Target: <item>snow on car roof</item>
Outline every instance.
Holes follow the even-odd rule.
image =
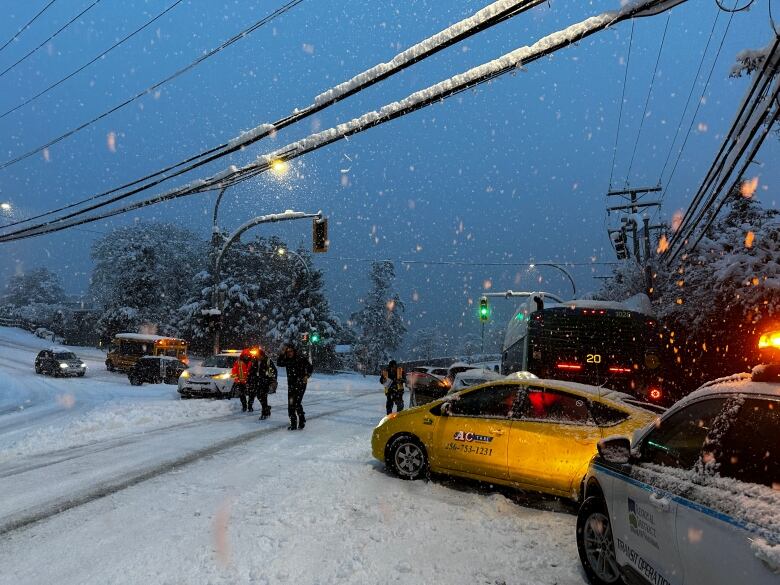
[[[756,382],[752,380],[751,374],[747,373],[742,373],[714,380],[705,384],[681,400],[678,404],[685,403],[703,396],[732,393],[766,395],[780,397],[780,383],[764,382]]]
[[[75,353],[70,349],[62,347],[50,347],[45,351],[49,351],[53,353]]]
[[[180,361],[177,357],[167,356],[166,356],[145,355],[140,358],[141,359],[158,359],[166,361],[176,361],[176,362]]]

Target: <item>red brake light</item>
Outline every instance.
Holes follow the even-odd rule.
[[[613,366],[615,367],[610,367],[609,366],[608,371],[612,373],[631,373],[631,368],[621,367]]]
[[[580,370],[582,369],[582,365],[578,364],[564,363],[558,363],[556,367],[560,369],[575,370]]]
[[[659,400],[662,396],[662,392],[660,389],[656,388],[652,388],[649,392],[649,397],[654,400]]]

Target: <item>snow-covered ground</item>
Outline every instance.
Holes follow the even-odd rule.
[[[406,482],[390,477],[370,455],[370,432],[383,413],[384,398],[376,380],[349,375],[313,377],[304,403],[309,421],[304,432],[287,432],[284,408],[287,387],[282,377],[269,422],[236,410],[236,401],[179,401],[172,385],[131,387],[124,376],[105,372],[99,350],[74,349],[90,366],[87,379],[49,379],[32,373],[34,354],[47,343],[21,331],[0,328],[0,519],[0,584],[183,583],[313,583],[584,584],[577,558],[572,514],[523,507],[501,494],[457,482]]]

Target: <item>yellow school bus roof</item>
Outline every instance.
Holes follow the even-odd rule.
[[[181,339],[156,335],[133,333],[119,333],[114,336],[114,339],[152,343],[156,343],[167,342],[173,344],[186,344],[186,341]]]

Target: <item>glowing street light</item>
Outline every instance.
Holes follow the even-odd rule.
[[[1,203],[0,204],[0,210],[4,211],[5,212],[10,212],[12,209],[12,205],[8,202],[3,202]]]
[[[277,159],[271,162],[271,170],[276,176],[281,177],[285,175],[289,170],[290,165],[287,161]]]

